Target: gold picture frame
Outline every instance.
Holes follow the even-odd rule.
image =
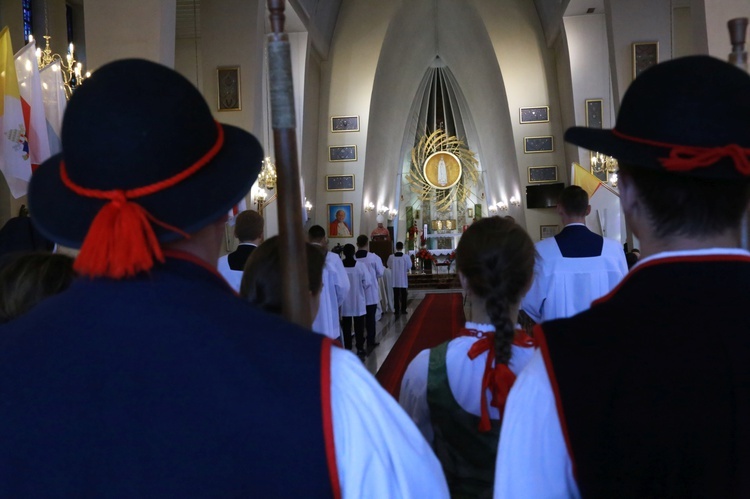
[[[326,191],[351,191],[355,190],[355,181],[354,174],[335,174],[333,175],[326,175]]]
[[[360,124],[358,115],[351,115],[349,116],[331,116],[330,121],[330,129],[332,133],[355,132],[360,132]]]
[[[549,106],[536,106],[532,107],[521,107],[519,110],[519,124],[542,123],[550,122],[549,115]]]
[[[554,152],[554,136],[535,136],[531,137],[523,137],[524,147],[524,153],[526,154],[543,153]]]
[[[240,76],[240,66],[233,66],[229,67],[217,67],[217,108],[219,112],[228,111],[238,111],[242,110],[241,103]]]
[[[559,225],[540,225],[540,241],[548,238],[553,237],[559,233],[560,227]]]
[[[585,119],[586,127],[599,129],[603,129],[603,99],[587,99],[585,102]]]
[[[346,145],[344,146],[329,146],[329,162],[344,162],[357,161],[357,145]]]
[[[558,166],[533,166],[528,168],[528,183],[536,183],[557,182],[558,178]]]
[[[354,236],[353,227],[353,203],[340,203],[338,204],[328,204],[327,207],[328,223],[329,227],[328,234],[328,238],[349,238]],[[339,227],[344,227],[348,230],[348,234],[342,233]],[[343,212],[343,217],[339,217],[339,212]]]
[[[644,71],[652,66],[658,64],[659,60],[659,44],[657,40],[652,42],[640,42],[632,43],[632,58],[633,80]]]

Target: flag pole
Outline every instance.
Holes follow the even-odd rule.
[[[284,32],[285,0],[267,0],[272,31],[268,36],[269,80],[271,103],[271,116],[277,172],[278,202],[278,215],[283,298],[283,316],[292,322],[307,327],[311,325],[311,318],[305,242],[303,229],[300,181],[297,153],[295,113],[289,38]]]

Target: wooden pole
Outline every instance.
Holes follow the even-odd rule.
[[[275,158],[277,170],[278,208],[281,266],[283,281],[282,286],[284,299],[283,314],[290,321],[309,328],[312,322],[311,317],[304,231],[303,230],[300,176],[298,164],[293,86],[291,67],[290,46],[287,35],[283,32],[285,17],[285,0],[267,0],[272,31],[268,36],[269,82]]]

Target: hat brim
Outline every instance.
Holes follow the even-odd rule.
[[[261,168],[263,157],[262,147],[253,135],[237,127],[223,124],[225,138],[221,150],[209,163],[190,176],[175,185],[147,196],[140,197],[134,200],[159,221],[188,233],[193,233],[212,223],[231,210],[250,190]],[[94,218],[107,201],[80,196],[64,185],[60,176],[60,164],[64,157],[62,153],[53,156],[38,167],[32,176],[28,192],[30,210],[36,226],[45,236],[61,245],[79,249]],[[183,237],[178,233],[172,232],[156,224],[152,224],[155,233],[160,242],[174,241]]]
[[[669,157],[671,148],[652,145],[625,139],[618,136],[608,129],[597,129],[582,127],[571,127],[564,134],[565,141],[587,149],[614,157],[619,162],[634,167],[651,170],[665,172],[661,159]],[[732,159],[728,157],[718,160],[712,168],[698,168],[681,172],[669,172],[676,174],[682,174],[700,178],[723,179],[731,180],[741,178],[738,174]]]

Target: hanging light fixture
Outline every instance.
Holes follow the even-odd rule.
[[[83,73],[83,67],[81,62],[76,61],[74,54],[74,44],[70,43],[68,47],[68,52],[65,58],[56,53],[52,52],[50,45],[51,36],[49,34],[49,27],[47,7],[46,2],[44,4],[44,12],[45,34],[43,37],[45,41],[45,45],[44,50],[37,46],[36,53],[38,67],[40,71],[54,62],[59,62],[66,98],[70,99],[74,90],[80,86],[86,78],[90,77],[90,72]],[[29,37],[29,43],[35,40],[31,34]]]
[[[272,190],[275,188],[277,177],[275,166],[273,162],[270,157],[266,157],[263,161],[261,170],[258,176],[258,185],[260,189],[265,189]]]
[[[619,170],[619,166],[617,160],[614,158],[601,153],[591,151],[591,171],[595,173],[604,173],[609,182],[614,175],[615,180],[611,183],[616,186],[616,175]]]

